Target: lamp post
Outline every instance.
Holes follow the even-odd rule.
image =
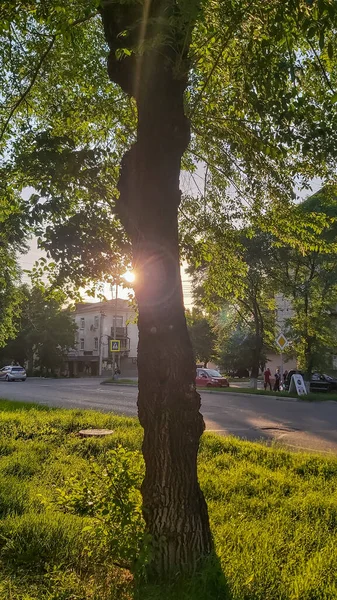
[[[104,312],[100,311],[100,317],[99,336],[99,376],[103,375],[102,374],[102,370],[103,352],[102,337],[103,337],[102,333],[103,327],[103,320],[105,316],[106,316]]]
[[[113,339],[116,340],[117,327],[116,326],[117,319],[118,305],[118,280],[116,280],[115,295],[115,305],[114,314],[113,335]],[[115,360],[117,363],[117,371],[119,368],[119,353],[117,353],[114,356],[113,377],[113,379],[115,379],[116,371],[115,364]]]
[[[115,298],[114,313],[113,336],[114,340],[116,340],[117,332],[117,327],[118,305],[118,289],[121,278],[130,283],[134,281],[135,277],[134,273],[128,271],[121,276],[115,278]],[[117,364],[116,370],[120,371],[120,350],[113,355],[115,356],[114,360],[113,373],[112,375],[114,380],[116,375],[115,370],[115,360]],[[111,285],[112,299],[113,297],[113,285]]]

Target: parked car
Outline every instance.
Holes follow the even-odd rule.
[[[249,378],[250,374],[249,375],[249,370],[244,368],[240,368],[234,373],[234,377],[241,378]]]
[[[229,387],[229,383],[227,379],[221,375],[218,371],[211,369],[205,369],[197,368],[196,373],[196,385],[203,387]]]
[[[337,390],[337,379],[330,376],[326,374],[321,374],[316,372],[312,374],[310,382],[310,392],[328,392]],[[289,390],[290,383],[292,375],[298,373],[304,376],[304,375],[301,371],[291,370],[288,374],[287,378],[285,382],[285,389]]]
[[[0,369],[0,380],[11,381],[25,381],[27,376],[24,368],[20,366],[5,366]]]

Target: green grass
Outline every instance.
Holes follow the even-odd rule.
[[[311,393],[304,396],[297,396],[293,391],[291,394],[285,391],[277,392],[261,389],[256,389],[244,387],[229,387],[225,388],[208,388],[206,391],[205,388],[198,388],[198,392],[205,391],[215,393],[235,393],[255,395],[270,396],[281,398],[295,398],[304,401],[337,401],[337,394],[324,392],[320,393]]]
[[[33,405],[0,401],[0,600],[337,600],[337,458],[311,454],[291,453],[280,448],[207,434],[203,435],[199,456],[199,478],[208,503],[211,524],[218,558],[210,561],[199,575],[163,585],[158,584],[137,586],[129,572],[113,564],[116,557],[120,563],[137,545],[133,538],[143,532],[140,518],[133,519],[138,509],[139,493],[137,489],[144,469],[140,453],[142,432],[137,420],[91,411],[52,409]],[[115,483],[129,499],[123,519],[118,523],[118,504],[105,516],[100,507],[110,501]],[[104,439],[80,439],[77,430],[88,427],[111,428],[115,433]],[[114,452],[121,445],[130,453]],[[124,468],[129,460],[130,473]],[[111,531],[103,531],[108,524]],[[112,477],[113,487],[108,487]]]

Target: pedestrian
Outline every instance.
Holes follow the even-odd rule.
[[[275,375],[274,391],[280,391],[280,386],[281,378],[279,369],[277,369]]]
[[[268,385],[270,388],[271,391],[272,389],[272,387],[270,379],[271,375],[271,372],[269,366],[264,372],[264,389],[266,390]]]
[[[288,374],[288,370],[285,370],[283,374],[283,383],[285,384],[287,380]]]

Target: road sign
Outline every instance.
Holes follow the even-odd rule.
[[[109,349],[110,347],[110,352],[120,352],[120,340],[110,340]]]
[[[297,392],[298,396],[307,394],[307,390],[303,379],[303,376],[299,374],[296,374],[292,375],[289,388],[289,392]]]
[[[276,343],[280,349],[281,351],[288,345],[288,341],[284,335],[283,333],[280,333],[278,337],[276,339]]]

